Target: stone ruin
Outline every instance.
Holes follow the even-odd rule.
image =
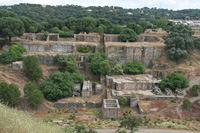
[[[167,96],[171,96],[173,94],[171,89],[167,88],[166,89],[165,87],[164,92]]]
[[[88,81],[84,81],[83,83],[82,92],[82,97],[85,98],[90,98],[92,95],[92,82]]]
[[[154,78],[150,75],[143,74],[145,75],[128,76],[130,75],[120,76],[106,76],[106,82],[107,86],[112,86],[110,87],[114,90],[120,91],[125,90],[149,90],[153,89],[153,86],[157,85],[162,80],[158,80]]]
[[[182,94],[183,96],[183,90],[178,88],[178,89],[175,90],[175,92],[176,94],[181,96]]]
[[[59,33],[48,33],[48,35],[46,41],[59,41]]]
[[[87,34],[85,33],[78,33],[80,34],[76,34],[75,33],[74,38],[76,38],[77,41],[90,42],[100,42],[100,35],[96,33]]]
[[[12,62],[12,69],[17,70],[21,70],[23,66],[23,62],[21,61],[15,61],[17,62]]]
[[[103,89],[101,84],[96,84],[95,87],[95,94],[97,95],[102,93]]]
[[[69,108],[69,109],[64,112],[66,113],[78,113],[78,110],[76,108],[72,107],[73,108]]]
[[[76,97],[80,97],[81,95],[81,84],[75,84],[74,91],[73,92],[73,96]]]
[[[104,42],[120,42],[121,41],[120,38],[120,34],[104,34]]]
[[[156,86],[155,85],[152,91],[155,95],[162,95],[162,92],[160,88]]]
[[[105,46],[105,52],[108,56],[111,67],[115,66],[116,62],[118,62],[122,65],[127,63],[131,60],[136,60],[142,62],[145,66],[150,67],[151,67],[152,63],[152,60],[155,59],[159,58],[162,54],[162,52],[155,47],[151,46],[149,47],[145,46],[145,47],[134,45],[123,45],[127,43],[118,43],[118,45],[115,45],[110,43],[106,43]]]
[[[110,119],[112,118],[117,119],[121,117],[121,111],[119,103],[117,99],[103,99],[102,110],[102,115],[103,119]]]

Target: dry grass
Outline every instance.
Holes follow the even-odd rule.
[[[24,113],[24,112],[16,110],[17,109],[12,109],[1,104],[0,105],[0,133],[61,133],[65,131],[60,127],[55,125],[46,124],[40,120],[36,119],[29,115]]]

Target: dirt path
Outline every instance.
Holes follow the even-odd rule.
[[[199,133],[199,131],[194,131],[184,130],[180,130],[166,129],[140,129],[135,133]],[[99,133],[116,133],[114,132],[118,129],[94,129]]]
[[[199,84],[200,80],[200,77],[195,78],[191,79],[188,87],[184,89],[183,93],[184,91],[184,96],[183,94],[182,98],[187,94],[186,91],[187,91],[191,88],[192,88],[193,85],[198,84]],[[182,114],[182,108],[181,108],[183,104],[182,102],[179,104],[178,105],[176,108],[177,113],[180,118],[182,119],[181,112]],[[188,99],[192,102],[193,102],[199,99],[200,99],[200,96],[196,97],[192,97]]]

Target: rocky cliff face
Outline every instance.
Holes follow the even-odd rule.
[[[157,49],[158,48],[151,46],[153,47],[147,47],[137,46],[137,47],[121,45],[106,45],[105,52],[106,50],[106,54],[108,54],[109,60],[111,64],[112,68],[116,63],[116,62],[120,62],[120,64],[125,64],[131,60],[134,60],[132,59],[142,62],[145,66],[150,67],[151,67],[152,63],[151,62],[152,60],[158,58],[162,55],[161,51]]]

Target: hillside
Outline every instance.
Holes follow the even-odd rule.
[[[41,120],[35,119],[31,116],[24,113],[24,112],[9,108],[1,104],[0,105],[0,125],[0,132],[3,133],[46,133],[60,133],[64,132],[61,127],[54,125],[50,125],[42,122]]]
[[[171,10],[165,9],[150,8],[146,7],[139,9],[140,8],[134,9],[127,9],[120,7],[107,6],[103,7],[93,7],[95,6],[88,7],[84,7],[75,5],[55,6],[49,6],[43,7],[42,5],[36,4],[18,4],[20,5],[15,4],[17,5],[7,6],[0,6],[0,9],[7,9],[7,8],[14,12],[19,16],[25,16],[30,18],[38,22],[49,21],[53,19],[64,20],[65,20],[71,17],[79,18],[84,17],[90,16],[96,18],[105,18],[109,20],[114,24],[126,25],[127,24],[134,21],[134,22],[138,22],[144,20],[152,22],[156,22],[154,21],[161,18],[172,19],[186,19],[189,15],[190,19],[190,20],[199,19],[200,13],[200,9],[188,9],[175,11]]]

